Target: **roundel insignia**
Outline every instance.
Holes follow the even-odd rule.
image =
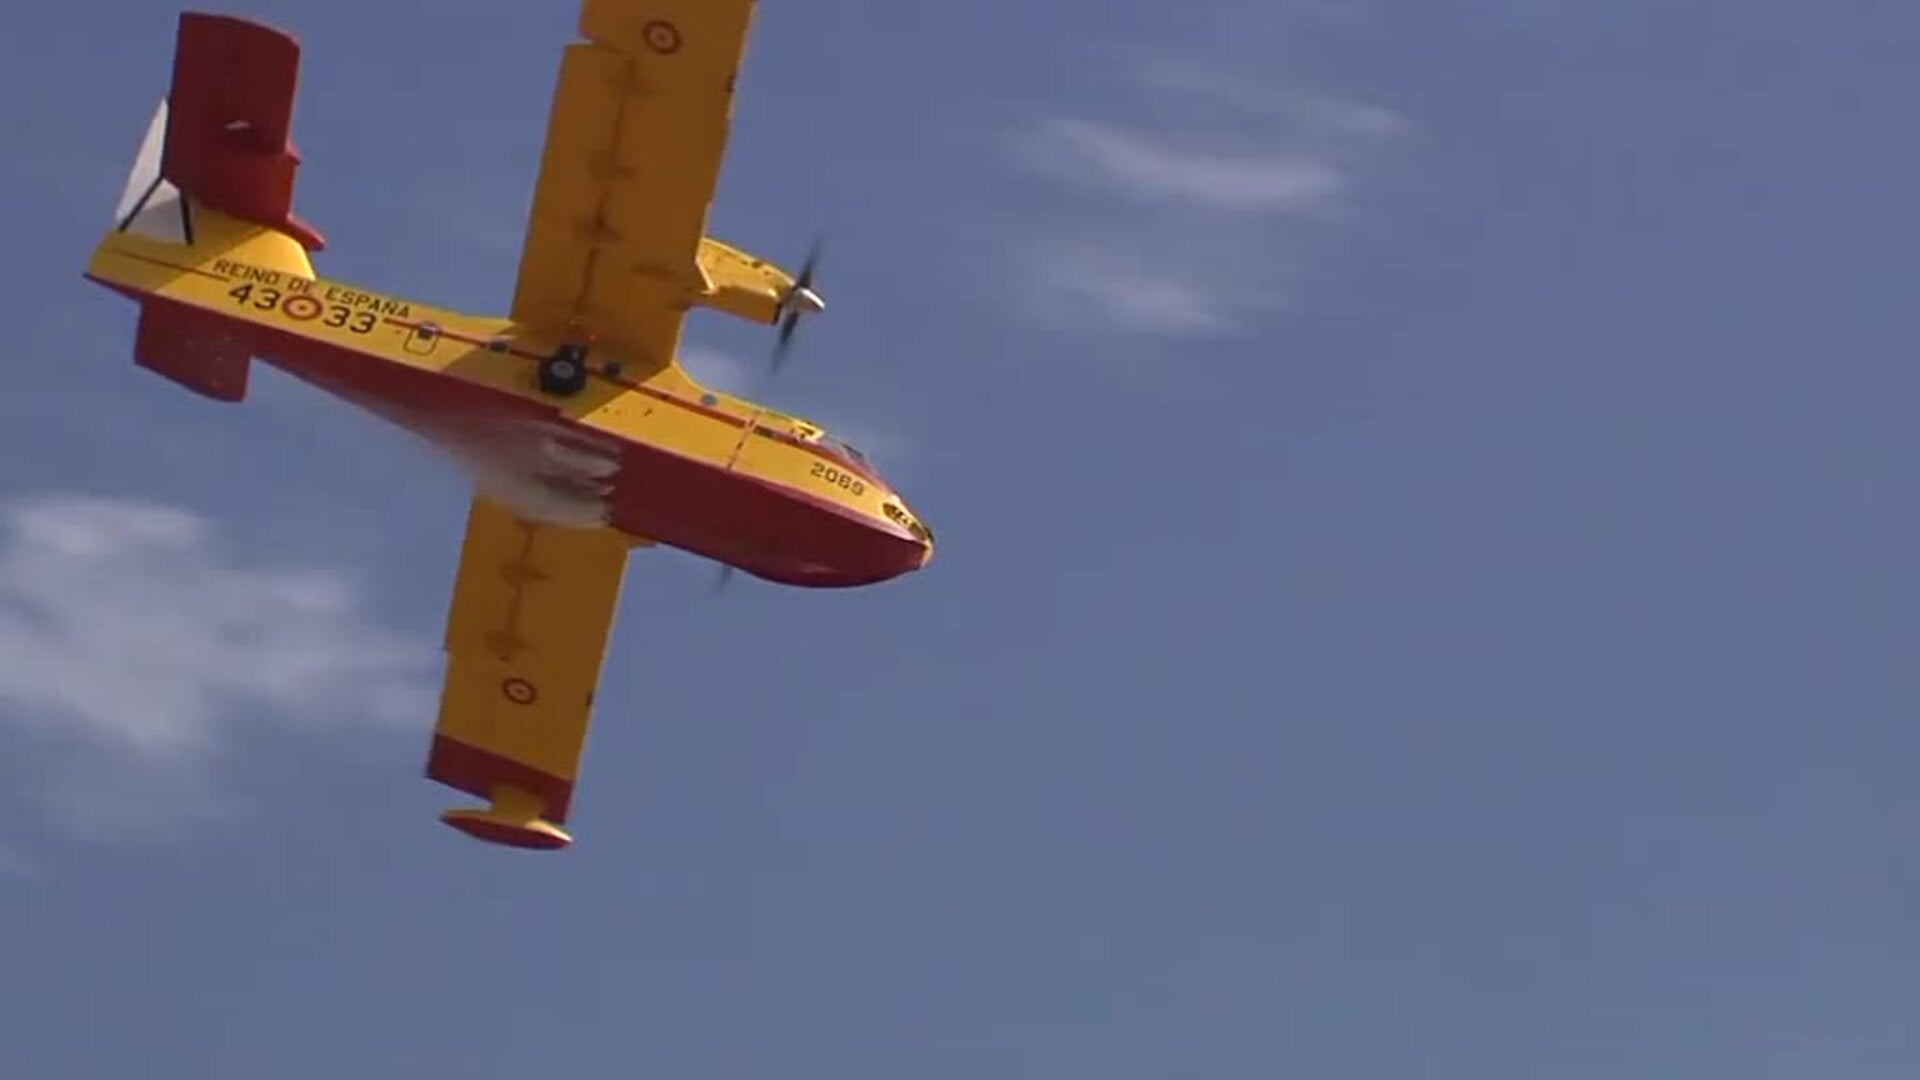
[[[287,298],[282,304],[282,309],[288,317],[301,321],[307,321],[315,318],[322,312],[323,304],[313,296],[305,294],[297,294]]]
[[[677,26],[672,21],[656,19],[646,23],[642,29],[643,40],[650,51],[662,55],[670,55],[679,51],[682,45],[682,36]]]
[[[517,705],[530,705],[538,699],[538,692],[533,683],[521,677],[509,677],[501,683],[502,694],[507,700]]]

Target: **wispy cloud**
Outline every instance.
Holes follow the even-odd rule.
[[[1036,278],[1051,297],[1050,310],[1060,312],[1068,323],[1098,321],[1125,331],[1202,336],[1216,335],[1234,329],[1233,306],[1220,290],[1201,287],[1151,266],[1142,267],[1124,251],[1092,244],[1075,245],[1055,240],[1044,245],[1034,259]]]
[[[1192,57],[1158,57],[1142,62],[1134,76],[1144,91],[1193,106],[1203,105],[1222,114],[1227,123],[1250,122],[1287,125],[1287,138],[1328,150],[1326,138],[1386,139],[1405,133],[1409,123],[1402,114],[1379,105],[1339,97],[1304,86],[1275,84],[1249,72],[1212,62],[1201,63]]]
[[[1136,201],[1169,203],[1239,214],[1299,213],[1318,207],[1341,191],[1342,175],[1330,162],[1308,153],[1256,150],[1251,152],[1209,151],[1182,147],[1164,133],[1068,117],[1044,119],[1032,137],[1035,159],[1049,162],[1058,177],[1068,182],[1089,181]]]
[[[1125,81],[1099,104],[1032,108],[1006,144],[1012,166],[1054,189],[1037,221],[1027,227],[1031,294],[1050,317],[1073,316],[1084,327],[1181,337],[1237,332],[1280,305],[1298,231],[1351,211],[1365,154],[1404,133],[1408,121],[1393,109],[1303,85],[1273,83],[1262,74],[1271,64],[1235,63],[1233,49],[1205,50],[1197,39],[1191,51],[1161,48],[1131,64],[1119,62]],[[1271,21],[1327,12],[1297,6],[1268,12]]]
[[[170,814],[191,814],[192,779],[217,763],[230,729],[249,724],[292,724],[315,728],[417,726],[431,721],[436,644],[382,628],[367,616],[353,577],[335,568],[254,564],[230,551],[210,520],[182,509],[136,500],[56,493],[0,504],[0,737],[17,745],[36,744],[54,768],[36,771],[31,794],[67,828],[95,835],[154,825]]]

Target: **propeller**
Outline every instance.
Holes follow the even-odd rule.
[[[822,247],[821,241],[816,237],[793,284],[779,303],[780,322],[772,363],[775,373],[780,370],[795,330],[802,315],[821,313],[825,307],[825,301],[812,286]]]

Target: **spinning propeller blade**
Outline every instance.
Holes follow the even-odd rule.
[[[812,286],[822,247],[821,240],[816,237],[794,283],[780,302],[781,318],[772,363],[775,373],[780,370],[799,320],[803,315],[819,313],[824,310],[825,302]]]

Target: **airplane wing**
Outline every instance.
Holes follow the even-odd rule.
[[[734,84],[756,0],[584,0],[578,24],[583,41],[566,47],[551,108],[546,144],[530,214],[512,309],[514,319],[561,334],[569,331],[621,346],[640,364],[665,364],[675,352],[688,297],[706,289],[697,257],[729,132]]]
[[[447,623],[448,664],[443,698],[426,769],[427,777],[492,802],[486,810],[450,810],[442,820],[481,839],[524,847],[564,847],[571,839],[557,827],[566,820],[589,726],[591,706],[611,631],[632,540],[612,529],[579,530],[524,522],[502,505],[476,493],[472,504]]]

